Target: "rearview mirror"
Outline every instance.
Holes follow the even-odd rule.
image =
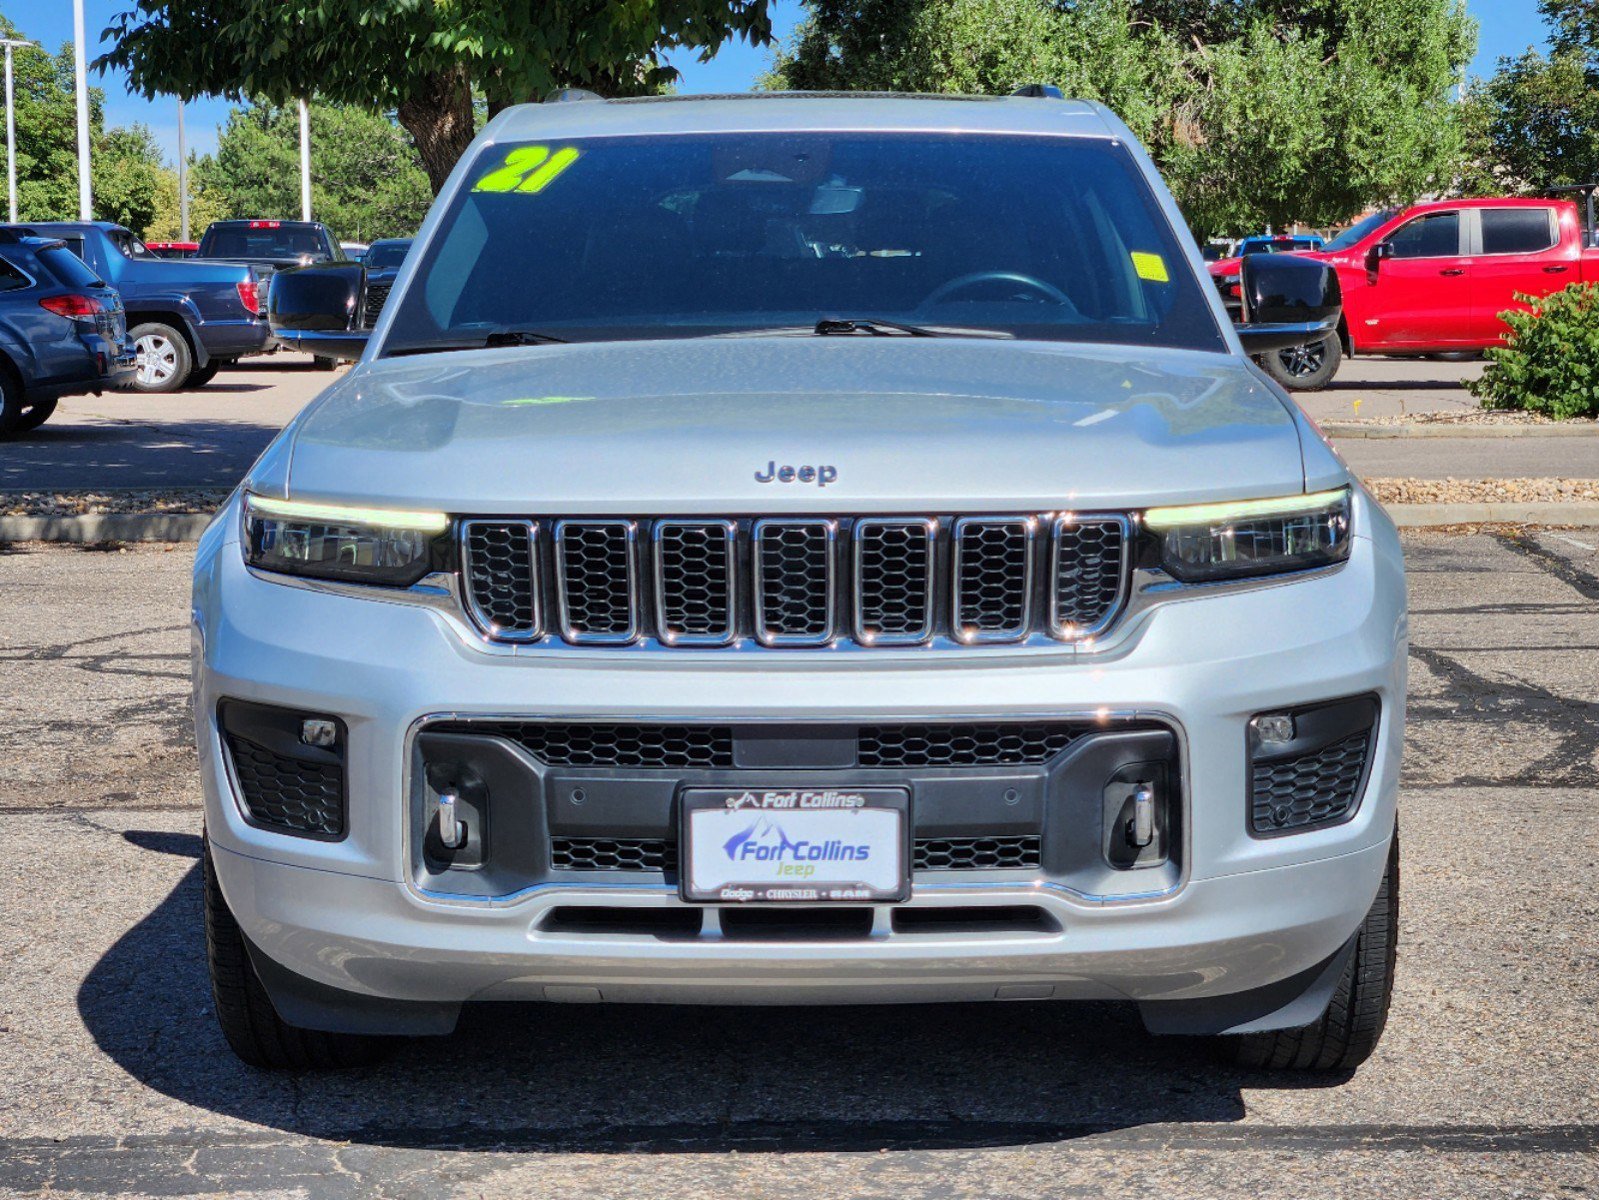
[[[1297,255],[1260,254],[1246,257],[1241,261],[1240,288],[1242,320],[1234,327],[1246,353],[1255,354],[1318,342],[1336,332],[1341,314],[1341,291],[1335,269],[1327,263]]]
[[[328,358],[359,359],[366,348],[370,331],[363,327],[365,284],[365,270],[360,264],[337,262],[280,270],[271,277],[268,298],[268,322],[273,335],[287,348]]]

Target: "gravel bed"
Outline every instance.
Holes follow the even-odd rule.
[[[107,492],[18,492],[0,493],[0,516],[58,516],[151,513],[170,514],[211,513],[217,510],[231,493],[230,489],[139,489]]]
[[[1364,481],[1371,492],[1382,504],[1497,503],[1517,503],[1588,502],[1599,501],[1599,480],[1566,478],[1456,479],[1373,478]]]
[[[1513,410],[1489,410],[1478,409],[1398,414],[1366,418],[1337,419],[1336,424],[1383,426],[1399,426],[1436,424],[1451,425],[1591,425],[1599,423],[1599,419],[1582,417],[1559,420],[1542,413]]]

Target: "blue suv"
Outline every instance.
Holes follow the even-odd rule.
[[[121,385],[132,378],[137,355],[128,340],[121,297],[57,239],[27,237],[0,228],[0,437],[36,428],[53,414],[59,397],[94,392]]]

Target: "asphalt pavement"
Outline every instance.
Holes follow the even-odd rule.
[[[280,354],[245,362],[221,373],[206,388],[172,395],[109,394],[65,399],[56,415],[38,430],[0,445],[0,491],[66,491],[117,488],[232,488],[279,429],[335,377],[312,369],[309,356]],[[1365,477],[1471,478],[1534,477],[1599,477],[1599,438],[1539,437],[1508,438],[1346,439],[1337,442],[1350,464]],[[1410,413],[1474,410],[1478,405],[1463,383],[1481,372],[1482,364],[1399,359],[1358,359],[1347,362],[1333,385],[1323,392],[1298,394],[1300,403],[1314,419],[1325,423]]]
[[[470,1009],[456,1037],[406,1044],[384,1065],[347,1073],[294,1077],[247,1070],[226,1052],[209,1010],[200,926],[200,794],[189,741],[186,547],[10,547],[0,558],[0,810],[13,864],[0,878],[0,1194],[109,1195],[699,1197],[1555,1197],[1599,1196],[1599,838],[1599,536],[1538,531],[1495,535],[1410,534],[1413,698],[1401,817],[1405,858],[1399,984],[1387,1035],[1375,1058],[1350,1078],[1271,1077],[1220,1065],[1202,1043],[1149,1038],[1130,1009],[1108,1004],[746,1010],[498,1005]]]

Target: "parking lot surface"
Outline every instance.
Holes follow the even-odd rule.
[[[64,399],[56,415],[38,430],[5,443],[0,455],[0,490],[58,491],[75,489],[233,487],[279,429],[336,377],[311,368],[310,356],[281,353],[226,369],[206,388],[172,395],[108,394]],[[1478,404],[1461,382],[1481,372],[1481,364],[1407,360],[1363,359],[1349,361],[1327,391],[1299,394],[1300,403],[1319,422],[1416,412],[1475,409]],[[1554,444],[1548,439],[1533,439],[1503,448],[1515,459],[1506,466],[1497,442],[1481,442],[1472,447],[1487,475],[1586,476],[1599,473],[1594,443]],[[1439,444],[1344,443],[1356,468],[1368,475],[1463,475],[1442,461]]]
[[[249,1071],[228,1054],[209,1012],[201,928],[199,789],[189,741],[186,547],[11,547],[0,559],[0,812],[13,852],[0,897],[0,1193],[102,1195],[701,1197],[1372,1197],[1599,1197],[1599,904],[1592,816],[1599,798],[1599,537],[1548,531],[1465,536],[1410,534],[1413,696],[1401,820],[1405,855],[1399,985],[1387,1036],[1374,1059],[1351,1078],[1278,1078],[1220,1066],[1203,1044],[1147,1037],[1132,1010],[1106,1004],[740,1010],[509,1005],[470,1008],[456,1037],[406,1044],[384,1065],[342,1074],[294,1077]]]

